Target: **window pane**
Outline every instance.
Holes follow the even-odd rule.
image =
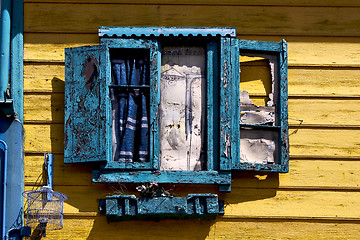
[[[112,111],[112,153],[114,161],[123,162],[148,162],[149,140],[148,128],[149,110],[149,83],[148,70],[149,66],[147,60],[148,52],[141,50],[134,50],[116,49],[111,52],[111,62],[112,80],[110,88],[110,92]]]
[[[278,157],[279,159],[278,152],[279,152],[278,145],[279,140],[277,131],[263,130],[257,130],[241,129],[240,134],[240,162],[255,163],[267,164],[271,164],[275,163],[278,164]]]
[[[161,91],[159,120],[160,124],[160,170],[203,170],[205,126],[206,87],[205,48],[201,47],[175,46],[163,47],[162,53],[161,74],[161,82],[160,93]]]
[[[278,115],[277,111],[278,105],[278,71],[278,59],[277,55],[262,54],[247,52],[241,52],[240,59],[240,111],[240,162],[266,164],[279,164],[279,138]]]
[[[278,74],[276,69],[278,69],[278,60],[276,55],[272,55],[245,53],[242,52],[240,58],[240,64],[241,68],[240,77],[240,83],[241,123],[247,124],[261,124],[275,126],[277,121],[276,110],[278,99],[278,91],[276,87],[278,84],[277,80],[278,78]]]

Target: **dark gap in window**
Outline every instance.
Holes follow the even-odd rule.
[[[110,94],[112,110],[112,152],[113,160],[119,162],[149,162],[149,114],[150,102],[149,62],[149,51],[140,49],[110,49],[111,73],[112,78],[110,88]]]

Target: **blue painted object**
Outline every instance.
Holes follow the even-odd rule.
[[[154,181],[158,183],[176,183],[199,184],[215,184],[224,185],[231,184],[231,171],[137,171],[97,170],[93,170],[93,182],[106,182],[113,183],[122,182],[131,183],[152,182]]]
[[[65,61],[66,73],[65,100],[66,104],[65,113],[65,162],[71,163],[78,162],[101,162],[101,170],[95,170],[93,181],[98,182],[112,182],[116,181],[131,182],[139,182],[150,181],[188,183],[215,184],[224,185],[228,191],[231,180],[231,158],[230,149],[231,129],[227,122],[230,118],[231,107],[229,103],[231,95],[231,69],[230,65],[231,55],[230,39],[236,36],[234,29],[226,28],[151,28],[101,27],[100,32],[101,39],[100,46],[94,46],[66,49]],[[205,130],[207,142],[205,155],[206,163],[203,171],[159,171],[159,153],[160,141],[158,121],[160,98],[160,82],[161,46],[172,38],[179,36],[185,41],[196,36],[198,43],[205,45],[207,73],[206,106],[207,115]],[[133,152],[130,150],[122,150],[122,147],[132,142],[130,136],[121,139],[122,131],[113,131],[118,123],[112,121],[112,105],[114,100],[113,93],[120,92],[127,94],[133,91],[149,91],[148,109],[149,119],[148,123],[149,129],[147,135],[149,142],[149,159],[145,161],[128,160],[118,161],[117,152],[122,153]],[[144,85],[139,82],[129,82],[131,68],[121,59],[116,60],[118,65],[112,67],[111,62],[119,49],[125,52],[133,51],[129,56],[136,54],[140,51],[146,51],[149,61],[148,83]],[[128,108],[120,109],[117,114],[129,117]],[[125,95],[121,106],[127,106],[129,98]],[[120,144],[113,140],[113,135],[125,143]],[[112,69],[118,77],[117,81],[113,79]],[[226,52],[225,57],[220,57],[220,52]],[[128,171],[118,171],[124,168]],[[116,152],[113,148],[120,148]]]
[[[107,109],[106,108],[106,83],[103,81],[104,77],[100,68],[103,67],[99,65],[100,60],[106,52],[105,46],[88,46],[65,50],[66,81],[65,88],[66,103],[65,110],[65,141],[64,145],[65,162],[82,162],[107,161],[107,136],[106,132],[108,123],[105,121]]]
[[[1,30],[0,41],[0,115],[4,116],[9,115],[14,115],[14,109],[13,100],[7,95],[7,91],[9,83],[10,58],[10,50],[11,28],[12,30],[11,21],[11,9],[12,5],[10,0],[2,1],[1,8],[1,22],[0,26]],[[14,58],[19,57],[15,53]]]
[[[1,200],[0,198],[1,204],[1,223],[1,234],[2,238],[4,238],[6,234],[5,228],[6,216],[6,208],[7,204],[6,202],[7,194],[6,196],[7,191],[6,186],[7,188],[7,165],[8,157],[7,159],[8,152],[8,148],[6,142],[2,140],[0,140],[1,160]]]
[[[66,163],[86,162],[99,162],[93,173],[93,182],[116,182],[139,183],[145,182],[174,183],[218,184],[220,191],[231,191],[231,170],[253,170],[279,172],[288,172],[287,87],[287,55],[286,42],[277,43],[237,40],[234,28],[176,28],[140,27],[101,27],[99,31],[100,45],[66,49],[65,53],[65,147],[64,151]],[[202,171],[177,171],[161,170],[159,165],[160,145],[159,117],[161,113],[160,104],[160,79],[162,46],[173,43],[178,46],[195,43],[205,47],[206,51],[206,120],[202,130],[205,135],[204,154],[206,161]],[[239,80],[239,53],[244,50],[258,53],[275,54],[279,60],[279,89],[280,95],[277,110],[279,122],[276,126],[258,125],[240,125]],[[279,132],[280,158],[277,164],[257,164],[240,162],[240,129],[244,127]],[[141,137],[134,140],[137,130],[127,135],[127,129],[135,129],[137,125],[127,127],[124,123],[132,113],[132,120],[146,119],[147,127],[138,132]],[[147,61],[146,72],[136,70],[136,61]],[[120,155],[124,153],[139,157],[125,159]],[[138,92],[141,100],[128,96],[135,96]],[[136,59],[132,66],[127,59]],[[146,154],[142,160],[141,152]]]
[[[11,35],[11,56],[10,83],[11,87],[10,91],[11,97],[13,101],[13,107],[15,115],[22,123],[23,121],[23,74],[23,22],[24,24],[23,17],[24,17],[23,10],[23,0],[12,1],[12,12]]]
[[[47,185],[51,190],[53,186],[53,154],[47,153],[44,157],[44,163],[47,176]]]
[[[237,53],[234,58],[238,63],[239,55],[239,51],[251,52],[253,54],[269,54],[277,57],[278,61],[278,69],[274,70],[278,72],[278,79],[276,79],[275,90],[278,94],[278,99],[275,103],[276,109],[277,120],[274,126],[251,124],[238,124],[241,121],[233,122],[233,127],[236,132],[241,132],[240,128],[254,129],[277,132],[279,137],[279,158],[276,163],[254,163],[242,162],[239,155],[240,149],[239,134],[233,135],[235,137],[233,143],[235,151],[234,150],[235,157],[232,161],[232,169],[242,170],[265,171],[287,173],[289,169],[289,150],[288,127],[288,106],[287,101],[288,97],[287,66],[287,45],[285,39],[278,43],[274,42],[253,41],[243,40],[236,40],[239,42],[234,44],[234,48]],[[239,119],[240,112],[239,99],[236,104],[238,105],[237,111],[235,111],[235,119]],[[239,71],[235,71],[237,75],[234,79],[240,79]],[[239,86],[239,82],[235,82],[235,86]],[[237,63],[236,69],[239,67]]]
[[[11,0],[3,0],[1,3],[1,22],[0,27],[1,25],[0,48],[0,101],[5,102],[7,98],[6,94],[9,82],[10,52],[10,48],[11,26]]]
[[[156,116],[158,109],[159,102],[160,70],[160,58],[159,43],[153,40],[133,39],[101,39],[101,45],[104,45],[107,50],[106,55],[106,59],[101,61],[107,63],[103,70],[106,77],[106,83],[109,87],[106,89],[107,95],[111,96],[111,92],[119,92],[123,95],[123,99],[119,99],[124,103],[123,117],[129,117],[128,101],[132,99],[129,95],[137,94],[136,100],[140,110],[136,112],[141,115],[141,119],[148,117],[147,124],[147,128],[142,128],[139,124],[137,133],[143,136],[143,142],[137,144],[137,148],[135,156],[146,151],[148,154],[141,154],[144,160],[135,159],[135,161],[122,161],[113,153],[112,128],[117,126],[113,124],[108,124],[106,129],[108,140],[108,149],[110,150],[107,155],[107,161],[103,168],[110,169],[136,169],[149,170],[158,168],[158,161],[159,149],[158,144],[147,144],[147,150],[144,146],[144,142],[149,141],[155,142],[154,139],[158,139],[158,120]],[[131,49],[140,54],[146,64],[144,71],[138,74],[139,80],[134,79],[135,75],[132,74],[131,67],[126,65],[121,67],[123,72],[119,81],[112,81],[111,61],[114,60],[111,53],[119,49]],[[130,147],[129,143],[135,140],[130,141],[129,137],[124,137],[125,135],[134,136],[128,134],[132,131],[126,127],[126,121],[124,121],[124,134],[119,145],[119,153],[127,150],[120,145],[126,145],[126,149]],[[105,99],[106,109],[112,109],[111,101],[110,97]],[[106,111],[106,116],[107,122],[111,122],[112,116],[110,111]],[[145,114],[143,107],[148,105],[149,108]],[[130,123],[131,126],[136,123]],[[131,55],[124,58],[132,57]],[[129,73],[125,74],[126,70]]]
[[[162,27],[100,27],[99,32],[99,37],[111,37],[115,38],[128,37],[155,37],[153,38],[162,37],[220,37],[218,36],[227,37],[236,37],[236,30],[233,28],[182,28],[174,27],[170,28]]]
[[[224,203],[218,199],[217,194],[190,194],[186,197],[169,197],[147,198],[137,198],[133,195],[119,195],[109,196],[105,199],[100,201],[99,206],[100,212],[106,215],[109,222],[128,220],[143,220],[147,219],[156,220],[169,218],[186,219],[213,219],[220,215],[224,214]]]
[[[6,186],[1,195],[6,198],[6,207],[3,213],[5,217],[5,221],[2,226],[4,230],[3,234],[7,235],[12,230],[21,228],[22,224],[22,209],[23,205],[22,192],[24,191],[23,162],[22,155],[23,157],[23,127],[20,121],[0,118],[0,140],[6,142],[7,146],[7,160],[6,164],[3,157],[2,162],[2,166],[6,165],[7,172],[1,175],[7,174],[6,183],[2,182],[2,184],[6,184]]]

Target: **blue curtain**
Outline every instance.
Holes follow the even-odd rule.
[[[148,85],[147,72],[147,64],[145,59],[113,59],[112,61],[113,85],[120,85],[125,86],[115,90],[114,87],[111,91],[112,97],[113,139],[113,156],[115,161],[126,162],[147,162],[148,160],[148,116],[147,111],[149,95],[149,90],[135,87],[141,85]]]

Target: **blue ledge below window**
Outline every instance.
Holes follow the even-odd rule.
[[[93,170],[93,181],[98,183],[102,182],[111,183],[116,183],[120,182],[125,183],[141,183],[146,182],[169,183],[194,184],[219,184],[219,190],[222,191],[229,192],[231,189],[231,172],[229,171],[164,171],[121,171],[99,170]]]
[[[157,220],[169,218],[174,219],[213,219],[220,215],[224,214],[224,202],[218,199],[217,194],[190,194],[186,197],[169,197],[147,198],[137,198],[133,195],[119,195],[109,196],[104,199],[100,200],[99,205],[100,212],[106,215],[109,222],[129,220]]]

